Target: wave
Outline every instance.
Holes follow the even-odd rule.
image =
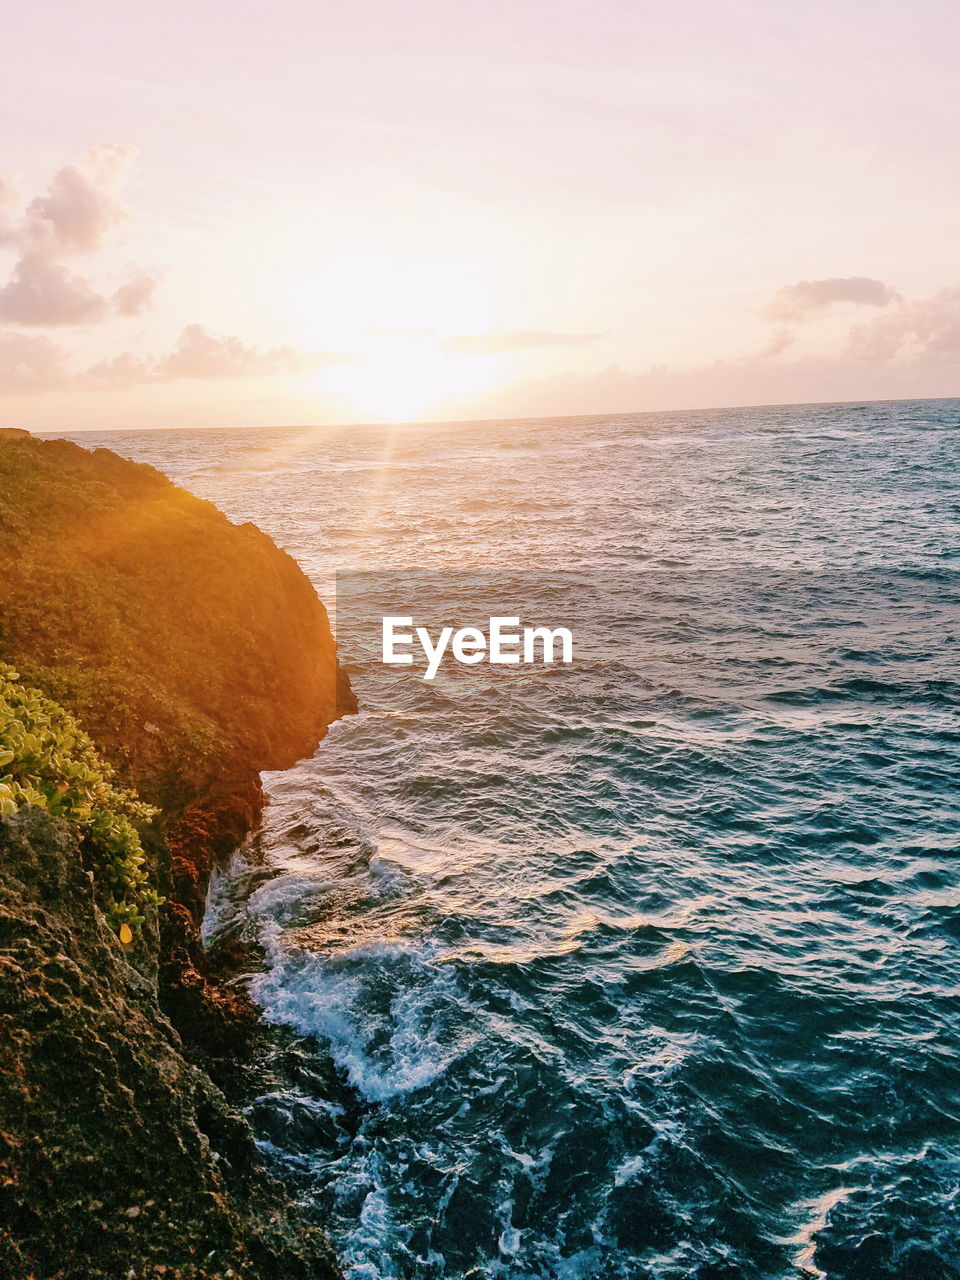
[[[477,585],[553,616],[572,600],[581,638],[575,669],[514,678],[476,667],[459,680],[390,681],[365,649],[346,650],[364,712],[336,726],[314,759],[264,781],[270,799],[261,833],[211,886],[205,937],[247,936],[264,960],[246,979],[271,1018],[296,1031],[274,1083],[249,1108],[264,1149],[326,1220],[352,1280],[861,1280],[957,1280],[957,1035],[952,1001],[958,984],[957,793],[950,776],[957,745],[957,554],[943,522],[960,501],[956,401],[666,413],[501,424],[216,434],[183,432],[130,436],[138,456],[184,475],[237,520],[254,520],[298,556],[320,584],[345,567],[387,574],[403,599],[425,592],[431,571],[447,584],[456,609],[487,602]]]

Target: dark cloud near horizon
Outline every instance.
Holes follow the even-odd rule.
[[[16,195],[12,183],[0,177],[0,247],[10,248],[18,255],[9,278],[0,289],[0,320],[31,327],[48,327],[91,324],[101,321],[113,312],[127,316],[140,314],[149,303],[155,280],[141,270],[109,296],[97,290],[85,276],[75,273],[67,265],[73,258],[97,255],[131,217],[119,198],[136,149],[103,142],[86,153],[79,164],[61,167],[54,175],[45,194],[35,197],[26,206],[19,221],[12,221],[6,211],[16,206]]]
[[[767,319],[782,322],[801,322],[837,303],[847,303],[864,306],[885,307],[901,300],[900,294],[882,281],[866,277],[848,277],[801,281],[781,287],[774,299],[763,310]]]

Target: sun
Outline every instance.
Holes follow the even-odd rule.
[[[497,381],[499,359],[494,356],[463,356],[446,353],[439,339],[428,337],[413,338],[391,335],[370,340],[356,359],[324,370],[314,378],[317,390],[342,397],[355,407],[360,417],[389,422],[415,421],[446,402],[465,399],[490,387]]]
[[[302,340],[312,347],[345,353],[349,357],[318,372],[311,379],[319,399],[333,396],[347,403],[360,419],[397,422],[417,420],[447,402],[459,402],[494,385],[500,374],[501,358],[495,355],[475,355],[450,352],[445,341],[459,335],[487,332],[492,326],[494,313],[492,280],[473,263],[366,255],[342,260],[319,275],[299,280],[291,298],[300,312]]]

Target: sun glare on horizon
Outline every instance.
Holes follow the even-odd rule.
[[[312,378],[318,394],[334,393],[349,401],[361,416],[387,422],[411,421],[428,414],[443,403],[453,402],[489,388],[496,383],[501,359],[493,355],[453,355],[446,353],[436,338],[387,335],[369,339],[356,358],[322,371]]]
[[[319,276],[302,278],[289,290],[300,319],[301,339],[320,348],[344,352],[344,361],[318,371],[310,380],[318,399],[331,395],[344,399],[359,416],[394,422],[411,421],[441,406],[490,389],[501,374],[502,359],[495,354],[449,352],[444,343],[461,335],[489,332],[495,323],[491,276],[467,262],[386,256],[367,252],[350,255]]]

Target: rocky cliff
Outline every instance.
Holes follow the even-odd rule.
[[[140,831],[146,880],[165,900],[158,910],[148,906],[126,947],[107,918],[89,835],[58,813],[29,805],[0,820],[0,1014],[4,1047],[0,1083],[0,1275],[18,1278],[154,1276],[271,1278],[338,1274],[321,1232],[296,1218],[281,1191],[261,1170],[249,1130],[217,1087],[256,1030],[256,1010],[212,979],[197,934],[210,869],[256,822],[262,802],[258,772],[286,767],[313,750],[333,718],[352,706],[323,608],[298,566],[253,526],[234,526],[217,509],[176,487],[154,469],[60,441],[40,441],[22,432],[0,432],[0,657],[16,667],[19,678],[76,717],[121,784],[160,810]]]

